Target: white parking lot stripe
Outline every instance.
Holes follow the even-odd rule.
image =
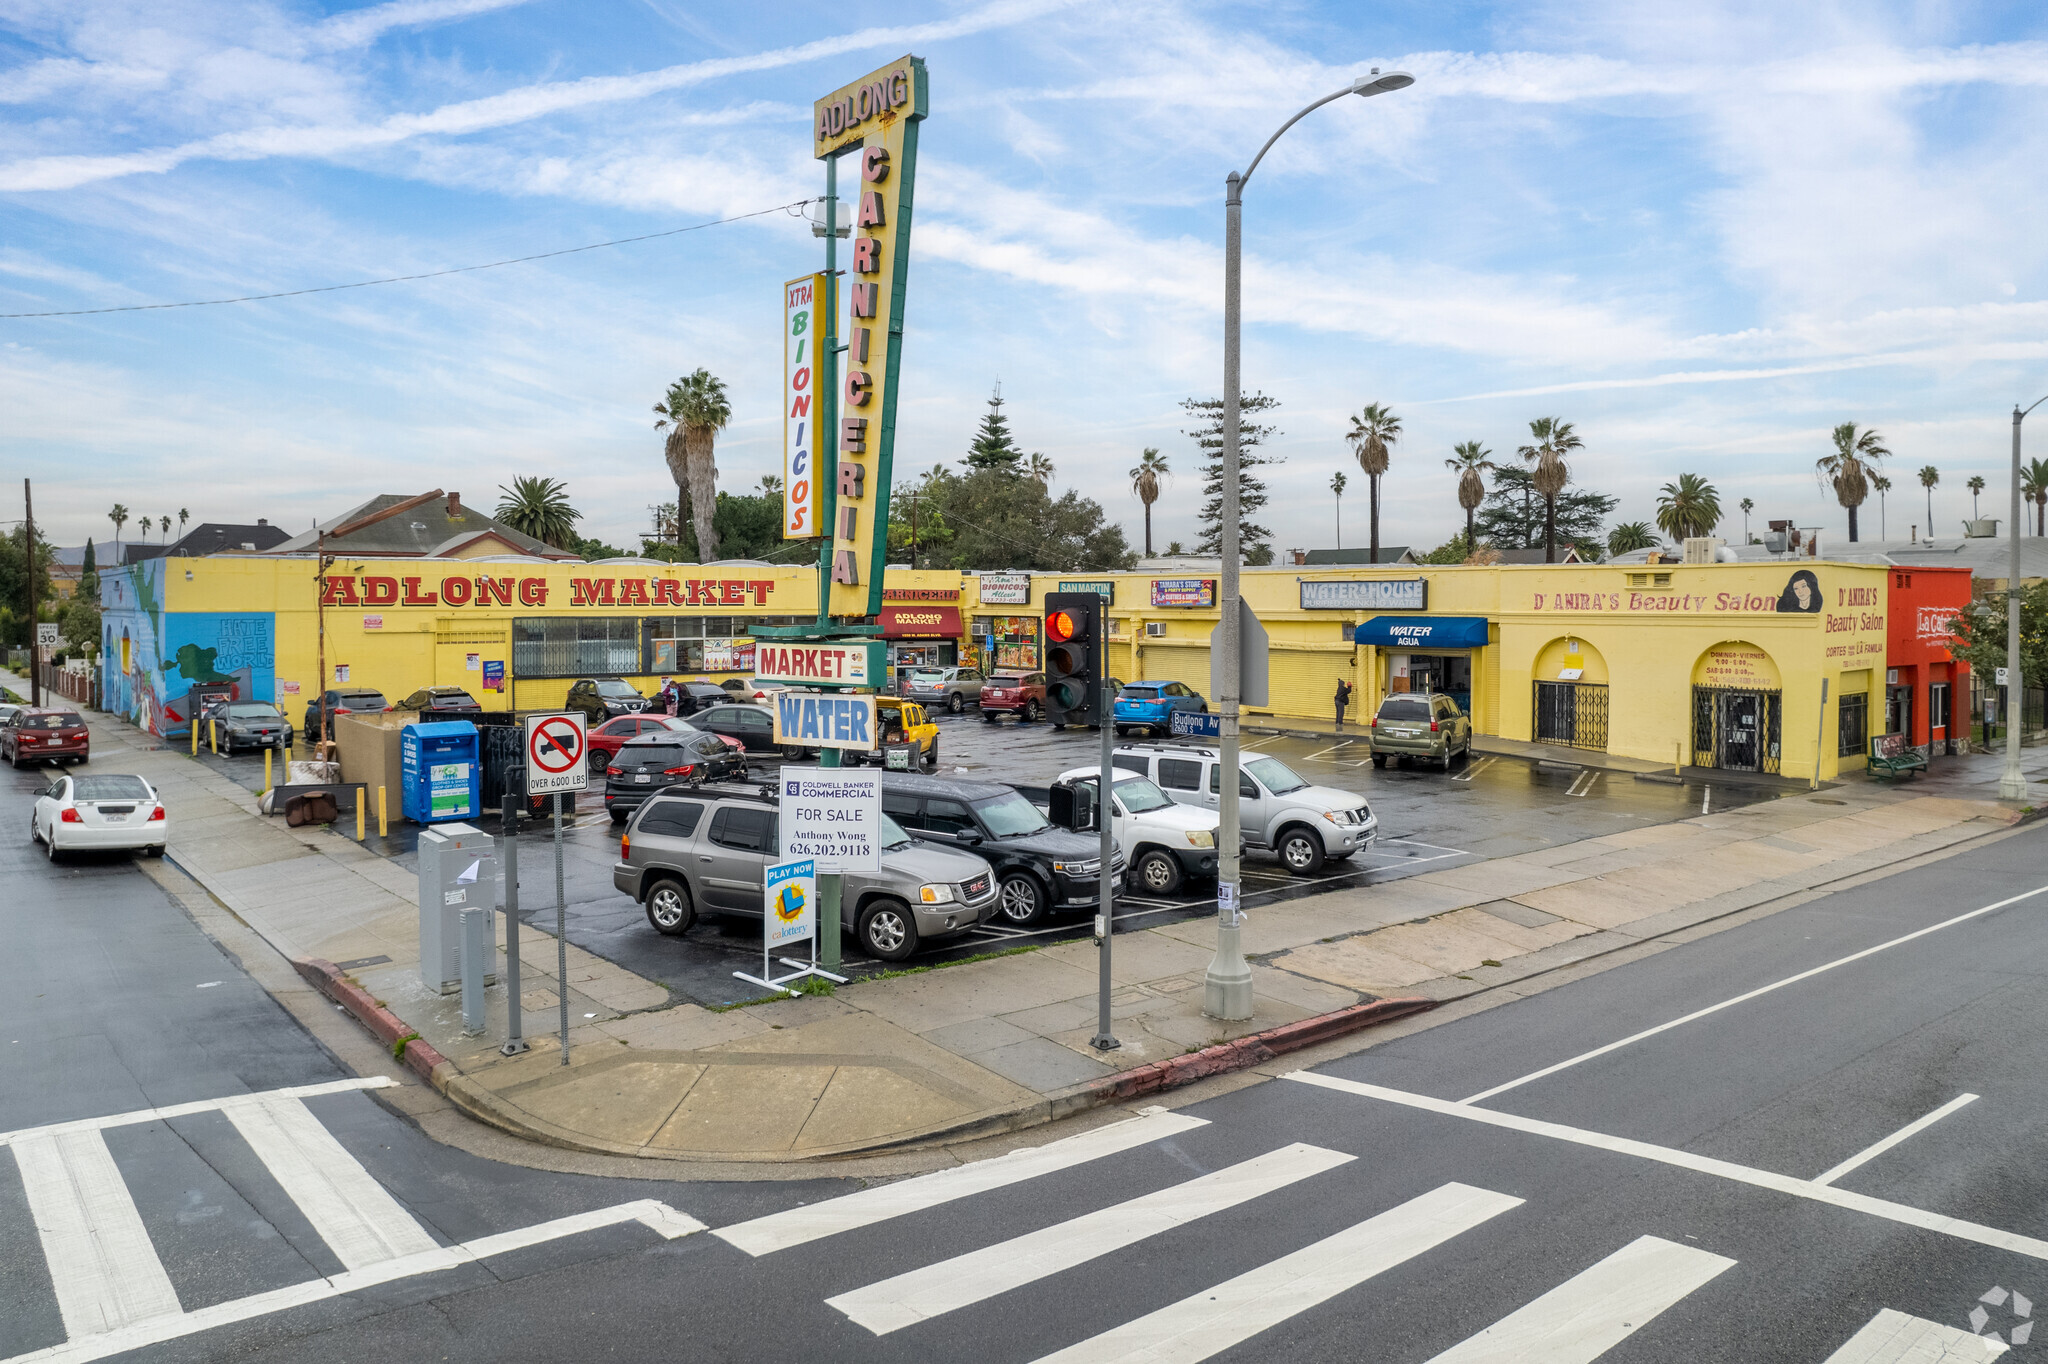
[[[90,1130],[22,1138],[12,1144],[67,1336],[96,1335],[183,1310],[100,1131]]]
[[[1352,1161],[1356,1157],[1298,1142],[1193,1180],[930,1266],[924,1266],[829,1299],[827,1303],[878,1336],[890,1333],[1014,1289]]]
[[[367,1170],[356,1161],[298,1098],[265,1095],[263,1102],[230,1107],[225,1114],[348,1270],[357,1270],[386,1261],[438,1250],[438,1244]]]
[[[1288,1255],[1042,1359],[1038,1364],[1197,1364],[1521,1204],[1523,1200],[1453,1182]]]
[[[713,1234],[755,1257],[909,1214],[1096,1160],[1208,1125],[1206,1120],[1158,1110],[1136,1119],[1114,1123],[1034,1148],[1025,1148],[979,1162],[868,1189],[806,1207],[798,1207],[715,1230]]]
[[[1885,1308],[1828,1358],[1825,1364],[1978,1364],[2003,1354],[2010,1348],[2007,1344]]]
[[[1978,1095],[1965,1093],[1911,1123],[1832,1168],[1816,1178],[1815,1183],[1824,1185],[1831,1184],[1860,1166],[1977,1099]]]
[[[1736,1263],[1732,1259],[1646,1235],[1433,1359],[1429,1364],[1587,1364],[1665,1310]]]

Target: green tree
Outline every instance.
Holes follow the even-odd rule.
[[[1738,505],[1744,517],[1743,534],[1743,541],[1745,545],[1752,543],[1749,528],[1749,518],[1754,508],[1754,503],[1752,499],[1744,497]]]
[[[1710,535],[1721,518],[1717,490],[1700,475],[1686,473],[1680,475],[1677,482],[1664,484],[1657,504],[1656,525],[1680,545],[1688,538]]]
[[[898,483],[892,496],[889,536],[889,557],[892,562],[909,562],[913,569],[931,565],[954,535],[946,521],[944,496],[934,496],[932,473],[918,481]]]
[[[760,481],[760,495],[770,496],[780,498],[784,492],[784,485],[781,476],[774,474],[763,475]]]
[[[1446,467],[1458,472],[1457,497],[1466,517],[1465,543],[1468,555],[1477,542],[1475,515],[1485,498],[1486,490],[1483,474],[1497,468],[1490,460],[1491,453],[1476,439],[1455,444],[1453,456],[1445,461]]]
[[[1130,470],[1132,492],[1142,501],[1144,516],[1144,553],[1148,558],[1153,554],[1152,507],[1161,494],[1161,480],[1170,477],[1169,461],[1155,447],[1143,450],[1139,464]]]
[[[1013,471],[997,466],[961,474],[945,474],[926,481],[920,508],[920,524],[928,507],[935,506],[951,538],[942,545],[934,545],[929,567],[1023,569],[1046,571],[1103,571],[1132,567],[1136,560],[1119,527],[1108,522],[1100,505],[1070,490],[1055,499],[1033,479],[1016,477]]]
[[[1880,500],[1880,540],[1887,538],[1886,525],[1886,496],[1892,487],[1891,480],[1886,476],[1879,474],[1870,478],[1871,488],[1876,491]]]
[[[1845,422],[1835,427],[1831,433],[1834,449],[1816,462],[1816,474],[1823,486],[1831,487],[1840,505],[1848,512],[1848,538],[1853,544],[1858,538],[1858,508],[1868,497],[1871,477],[1880,470],[1882,460],[1891,454],[1875,429],[1857,427],[1855,422]]]
[[[1284,462],[1259,452],[1259,448],[1278,431],[1277,427],[1249,419],[1279,409],[1280,400],[1259,392],[1240,398],[1239,519],[1240,550],[1247,564],[1266,565],[1272,561],[1271,531],[1256,519],[1270,497],[1258,469]],[[1180,404],[1195,424],[1182,432],[1194,440],[1201,455],[1204,471],[1204,503],[1198,517],[1202,530],[1195,552],[1221,555],[1223,484],[1223,399],[1189,399]]]
[[[997,385],[988,401],[988,410],[970,445],[969,452],[961,463],[975,472],[995,469],[1013,472],[1025,454],[1014,440],[1002,411],[1004,403]]]
[[[2035,458],[2022,468],[2022,489],[2023,501],[2032,503],[2036,509],[2036,535],[2048,534],[2048,459]]]
[[[1552,503],[1545,503],[1536,490],[1533,470],[1505,464],[1494,471],[1492,486],[1476,520],[1480,540],[1501,549],[1534,549],[1551,542],[1574,545],[1583,560],[1604,557],[1604,520],[1618,503],[1617,498],[1584,490],[1566,490]]]
[[[1369,478],[1370,561],[1377,564],[1380,543],[1379,528],[1379,481],[1389,468],[1391,447],[1398,441],[1402,428],[1400,420],[1385,404],[1372,403],[1351,419],[1351,428],[1346,437],[1361,468]]]
[[[1638,550],[1656,548],[1660,543],[1657,536],[1646,522],[1619,523],[1608,533],[1607,548],[1609,555],[1615,557]]]
[[[1546,508],[1544,543],[1547,562],[1555,562],[1557,500],[1571,479],[1565,456],[1583,447],[1583,441],[1576,436],[1573,424],[1554,417],[1542,417],[1531,421],[1530,428],[1534,444],[1521,446],[1517,453],[1533,467],[1533,488],[1543,500]]]
[[[671,385],[662,401],[654,405],[656,431],[669,431],[663,454],[679,491],[679,500],[693,526],[703,562],[715,559],[720,553],[715,524],[717,506],[715,450],[716,435],[729,424],[733,412],[723,383],[702,366]]]
[[[1421,557],[1421,562],[1442,565],[1464,564],[1471,556],[1475,544],[1465,533],[1460,533]]]
[[[34,557],[35,576],[32,593],[28,579],[29,559],[24,525],[17,523],[11,531],[0,537],[0,609],[5,611],[5,644],[26,646],[33,641],[33,623],[38,618],[41,606],[51,595],[49,572],[54,552],[46,537],[38,532]]]
[[[1978,504],[1979,497],[1986,486],[1986,481],[1982,476],[1974,475],[1966,481],[1966,487],[1972,496],[1972,520],[1979,519],[1980,515]]]
[[[1934,527],[1931,504],[1932,491],[1939,483],[1939,472],[1936,466],[1928,465],[1919,469],[1917,478],[1925,491],[1928,520],[1926,524],[1929,539],[1933,539]]]
[[[536,476],[519,476],[510,486],[500,485],[501,498],[494,514],[497,520],[554,548],[573,550],[582,542],[574,524],[583,515],[571,505],[563,481]]]
[[[186,524],[190,517],[189,510],[181,507],[177,514],[178,520],[178,527],[182,536]]]
[[[1346,475],[1341,470],[1334,473],[1330,484],[1335,508],[1336,547],[1342,549],[1341,524],[1341,499],[1347,484]]]
[[[1025,469],[1026,475],[1042,487],[1049,488],[1050,481],[1055,472],[1055,464],[1041,452],[1033,452],[1029,457]]]
[[[1988,686],[1998,667],[2007,666],[2007,595],[2001,590],[1973,600],[1949,626],[1955,637],[1949,648],[1953,657],[1971,667]],[[2022,587],[2020,665],[2024,680],[2036,683],[2048,675],[2048,581]],[[2017,687],[2007,693],[2017,697]]]
[[[107,515],[109,520],[113,523],[116,531],[115,541],[118,561],[120,539],[122,527],[130,518],[129,509],[123,504],[116,503]]]

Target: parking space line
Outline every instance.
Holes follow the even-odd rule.
[[[1965,1092],[1954,1099],[1861,1151],[1817,1177],[1814,1182],[1823,1185],[1831,1184],[1877,1156],[1905,1141],[1943,1118],[1975,1101],[1979,1096]]]
[[[1450,781],[1469,782],[1479,774],[1501,760],[1496,756],[1489,756],[1476,763],[1468,762],[1463,772],[1450,778]]]
[[[1579,777],[1575,778],[1567,792],[1567,796],[1584,797],[1589,793],[1593,784],[1599,773],[1597,769],[1586,769]]]

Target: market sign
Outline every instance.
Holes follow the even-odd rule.
[[[933,607],[885,606],[878,617],[885,638],[957,638],[964,632],[957,607],[945,606]]]
[[[786,539],[811,539],[824,533],[815,516],[816,474],[824,452],[822,404],[815,410],[818,373],[816,347],[830,299],[831,276],[821,273],[787,282],[784,287],[784,412],[783,535]]]
[[[886,673],[886,645],[879,641],[810,643],[761,640],[755,645],[754,668],[760,681],[809,686],[826,685],[853,687],[875,686]]]
[[[1058,591],[1063,593],[1076,592],[1096,593],[1103,597],[1105,604],[1114,604],[1114,581],[1105,580],[1071,581],[1061,580],[1058,585]]]
[[[981,574],[979,580],[979,598],[983,604],[1011,605],[1024,605],[1030,602],[1030,574],[1017,572],[993,572]]]
[[[1162,607],[1213,608],[1216,604],[1216,580],[1203,578],[1169,578],[1153,580],[1151,587],[1151,606]]]
[[[457,573],[431,580],[413,576],[347,575],[329,573],[319,601],[322,606],[353,607],[435,607],[548,606],[553,595],[549,578]],[[639,576],[571,577],[567,603],[554,596],[553,605],[607,609],[639,607],[767,607],[778,582],[774,579],[686,579]],[[365,617],[365,629],[382,628],[382,617]]]
[[[1414,579],[1306,580],[1300,581],[1300,608],[1306,610],[1343,610],[1366,611],[1397,610],[1426,611],[1428,603],[1428,580],[1419,577]]]
[[[827,160],[857,149],[855,207],[845,288],[848,308],[843,381],[834,396],[833,478],[820,499],[831,538],[831,614],[870,617],[879,609],[885,561],[919,125],[930,108],[923,60],[907,55],[814,103],[814,156]]]

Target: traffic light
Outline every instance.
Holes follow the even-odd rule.
[[[1048,717],[1054,725],[1104,723],[1099,694],[1102,671],[1103,597],[1093,593],[1050,593],[1045,595],[1046,707]]]

